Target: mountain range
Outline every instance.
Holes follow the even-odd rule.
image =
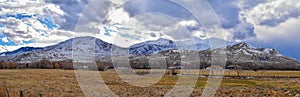
[[[69,59],[72,59],[72,53],[73,49],[76,49],[73,44],[73,40],[76,40],[77,43],[74,44],[81,46],[79,45],[91,44],[88,42],[95,42],[95,47],[93,48],[85,48],[88,49],[94,49],[95,51],[95,56],[100,57],[110,57],[112,52],[112,49],[128,49],[130,54],[133,55],[146,55],[169,49],[177,49],[174,42],[170,40],[165,39],[161,39],[154,41],[149,41],[142,43],[133,45],[129,48],[122,48],[93,37],[85,36],[87,37],[78,37],[67,40],[54,45],[42,48],[27,47],[23,47],[14,51],[0,53],[1,57],[0,59],[3,60],[10,61],[14,61],[23,63],[27,63],[39,60],[46,58],[52,61],[61,61]]]
[[[131,57],[145,56],[153,54],[160,53],[166,56],[172,56],[174,60],[180,59],[179,51],[186,50],[192,52],[198,52],[200,56],[200,61],[205,62],[209,64],[211,56],[211,51],[216,51],[219,49],[209,49],[209,45],[208,40],[195,40],[194,44],[189,44],[186,42],[175,42],[171,40],[165,39],[160,39],[152,41],[148,41],[130,46],[129,48],[124,48],[108,43],[97,38],[87,36],[85,37],[78,37],[67,40],[51,46],[41,48],[27,47],[23,47],[14,51],[0,53],[0,60],[8,61],[12,61],[22,63],[26,63],[35,62],[43,59],[47,59],[53,61],[62,61],[72,59],[72,51],[77,48],[72,45],[73,44],[80,45],[78,46],[87,44],[91,42],[95,42],[94,48],[91,46],[84,49],[94,49],[96,58],[99,61],[111,61],[110,57],[115,55],[112,54],[113,49],[117,51],[118,49],[123,50],[127,50]],[[274,49],[264,48],[257,48],[250,45],[247,43],[244,42],[240,43],[231,43],[226,47],[227,63],[240,65],[244,66],[247,65],[250,69],[253,64],[260,66],[269,65],[273,68],[279,67],[282,65],[289,66],[292,68],[300,64],[297,60],[284,56]],[[190,48],[192,45],[196,47]]]
[[[277,50],[268,48],[257,48],[250,45],[248,43],[242,42],[243,43],[239,43],[232,45],[227,46],[226,48],[209,49],[205,50],[193,51],[184,51],[187,53],[198,53],[200,57],[198,58],[200,59],[193,59],[195,60],[199,60],[200,64],[202,68],[208,67],[212,65],[212,61],[214,60],[212,54],[213,53],[218,56],[220,53],[221,55],[221,49],[226,53],[226,58],[221,58],[220,60],[226,59],[226,67],[239,67],[242,69],[249,69],[254,70],[252,69],[258,70],[262,69],[267,70],[300,70],[300,62],[292,58],[287,57],[280,54]],[[168,51],[164,51],[160,52],[160,54],[167,56],[168,62],[172,62],[167,64],[171,65],[178,64],[181,64],[180,61],[182,57],[182,50],[166,50]],[[195,63],[188,63],[191,64],[197,64]],[[223,64],[217,64],[220,65],[225,65]]]

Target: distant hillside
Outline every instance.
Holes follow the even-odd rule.
[[[260,70],[262,69],[267,70],[300,70],[300,62],[292,58],[286,57],[280,54],[277,50],[273,49],[265,48],[256,48],[251,46],[247,43],[243,42],[244,43],[240,43],[229,46],[226,47],[226,52],[227,58],[226,67],[231,67],[229,66],[239,67],[239,69]],[[211,57],[212,52],[217,52],[221,49],[214,49],[212,50],[192,51],[186,51],[189,52],[198,52],[200,57],[200,68],[210,67],[211,63]],[[171,58],[173,58],[169,61],[177,62],[174,60],[180,61],[181,56],[178,50],[169,50],[160,52],[162,54]],[[173,63],[169,63],[170,66]]]
[[[191,53],[199,53],[199,59],[193,59],[200,61],[201,68],[207,67],[211,65],[211,52],[217,52],[221,49],[212,49],[214,50],[207,49],[208,47],[202,45],[208,45],[200,42],[194,43],[196,44],[196,49],[190,49],[191,44],[187,44],[184,42],[175,42],[170,40],[164,39],[160,39],[152,41],[149,41],[133,45],[128,48],[124,48],[114,45],[93,37],[79,37],[70,39],[52,46],[42,48],[24,47],[14,51],[1,53],[0,59],[6,61],[21,63],[29,63],[38,62],[46,59],[55,62],[59,61],[72,60],[72,51],[80,49],[85,45],[92,42],[95,42],[95,46],[88,46],[83,49],[91,49],[95,51],[96,61],[111,62],[111,56],[123,56],[119,55],[112,54],[112,48],[118,52],[119,50],[126,51],[130,54],[131,60],[135,62],[137,67],[150,67],[147,60],[148,56],[155,54],[160,54],[164,55],[167,59],[168,65],[180,65],[181,56],[185,56],[179,53],[185,51]],[[231,45],[226,47],[227,60],[226,67],[234,65],[243,69],[256,69],[254,70],[263,69],[270,69],[293,70],[299,69],[300,64],[298,61],[288,57],[281,55],[278,51],[274,49],[264,48],[259,48],[253,47],[247,43],[244,42]],[[78,46],[73,47],[74,42]],[[146,66],[138,66],[140,65],[148,65]],[[208,50],[201,50],[205,48]],[[137,64],[138,63],[144,63],[142,64]],[[197,46],[202,46],[198,48]],[[193,62],[189,64],[194,64]],[[186,48],[188,49],[181,49]]]

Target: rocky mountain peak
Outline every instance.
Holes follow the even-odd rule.
[[[242,43],[235,44],[231,46],[230,46],[227,48],[234,49],[242,49],[240,48],[247,49],[252,49],[253,47],[249,44],[245,42],[240,42]]]

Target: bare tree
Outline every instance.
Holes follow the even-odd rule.
[[[233,66],[235,66],[235,70],[238,77],[240,77],[242,72],[242,68],[240,66],[236,65]]]

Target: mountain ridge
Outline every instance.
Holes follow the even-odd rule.
[[[135,44],[131,46],[128,48],[123,48],[106,42],[100,39],[94,37],[86,36],[84,37],[76,37],[59,43],[55,45],[49,46],[43,48],[25,47],[19,49],[11,52],[7,52],[1,53],[1,55],[5,55],[6,53],[6,56],[2,56],[2,59],[0,56],[0,59],[10,61],[29,62],[40,60],[44,58],[54,61],[61,61],[69,59],[73,58],[72,57],[72,50],[75,48],[72,48],[73,40],[78,40],[78,45],[85,44],[91,41],[95,41],[95,54],[96,57],[99,58],[98,60],[102,60],[101,58],[106,58],[108,61],[110,56],[111,58],[113,48],[124,50],[128,50],[129,54],[133,56],[149,55],[161,52],[161,51],[172,50],[182,50],[180,47],[179,49],[177,45],[174,41],[166,39],[160,39],[151,41],[147,41],[142,43]],[[262,56],[279,56],[283,57],[279,52],[274,49],[264,48],[256,48],[245,42],[241,42],[241,43],[234,44],[227,46],[226,47],[226,51],[230,53],[227,55],[237,58],[239,58],[234,56],[241,54],[245,56],[259,56],[263,59],[265,58],[261,57]],[[206,51],[204,50],[194,49],[193,48],[192,51]],[[189,44],[185,46],[188,48]],[[186,50],[191,50],[190,48]],[[292,58],[286,57],[287,58],[291,59]],[[207,50],[211,50],[209,49],[205,49]],[[178,44],[181,45],[183,44]]]

